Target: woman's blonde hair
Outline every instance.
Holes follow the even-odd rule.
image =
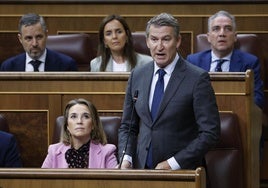
[[[67,145],[72,144],[72,138],[67,128],[68,124],[68,121],[69,111],[71,107],[77,104],[81,104],[87,106],[90,112],[92,120],[92,129],[90,137],[91,137],[91,141],[98,143],[105,144],[107,144],[107,139],[101,122],[96,108],[92,103],[82,98],[78,98],[80,99],[76,99],[69,101],[65,108],[64,115],[64,126],[61,132],[61,142],[62,142]]]

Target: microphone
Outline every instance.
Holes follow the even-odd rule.
[[[122,156],[121,156],[118,168],[121,169],[121,164],[122,166],[123,159],[125,155],[128,143],[128,142],[130,135],[132,125],[133,117],[134,112],[135,104],[138,98],[138,92],[140,91],[136,90],[135,89],[134,95],[132,101],[133,104],[131,112],[131,116],[130,123],[129,127],[128,132],[126,143],[122,152]]]

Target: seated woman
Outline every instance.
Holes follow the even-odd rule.
[[[100,120],[97,110],[94,105],[90,102],[84,99],[76,99],[69,101],[65,109],[64,116],[64,126],[62,130],[61,137],[61,141],[58,143],[50,145],[48,149],[48,153],[42,165],[42,168],[115,168],[118,163],[116,156],[116,146],[112,144],[107,144],[107,139]]]
[[[117,15],[110,15],[105,18],[102,22],[99,29],[99,37],[98,56],[90,62],[91,72],[124,72],[131,71],[135,67],[152,61],[153,60],[150,56],[138,53],[134,51],[132,35],[128,25],[125,20],[121,16]]]

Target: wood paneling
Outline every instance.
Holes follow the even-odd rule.
[[[19,41],[17,35],[18,32],[14,31],[13,32],[7,31],[0,31],[0,52],[1,50],[0,57],[0,64],[5,60],[8,58],[23,52],[24,51],[22,46]]]
[[[17,111],[11,111],[5,110],[0,113],[4,114],[8,122],[13,122],[9,124],[10,132],[14,133],[18,143],[21,155],[23,162],[23,166],[36,167],[40,167],[46,155],[47,150],[48,146],[48,112],[45,110],[35,110],[37,109],[27,110],[20,109]],[[27,98],[23,100],[28,101]],[[26,97],[29,98],[29,96]]]
[[[127,187],[130,188],[143,187],[166,188],[171,188],[175,187],[180,188],[206,188],[206,174],[204,168],[198,168],[195,170],[167,171],[159,170],[128,170],[106,169],[6,169],[2,168],[0,171],[0,187],[25,188],[45,188],[49,187],[66,188],[107,188],[123,188]]]

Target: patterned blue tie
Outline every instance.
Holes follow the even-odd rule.
[[[159,106],[162,99],[162,97],[164,93],[164,76],[166,73],[164,69],[160,69],[156,72],[159,74],[157,83],[156,83],[154,92],[152,104],[151,109],[151,114],[152,120],[154,120],[158,111]]]
[[[158,80],[155,86],[155,88],[153,98],[151,109],[151,114],[152,120],[155,120],[156,115],[158,111],[160,103],[162,99],[162,97],[164,93],[164,75],[167,73],[163,70],[165,69],[160,69],[157,71],[159,75],[158,78]],[[150,169],[154,168],[153,167],[152,154],[152,144],[151,142],[148,151],[148,153],[146,163],[146,167]]]
[[[215,72],[222,72],[222,67],[221,69],[222,64],[226,61],[229,61],[225,59],[218,59],[217,61],[216,59],[217,65],[215,69]]]

